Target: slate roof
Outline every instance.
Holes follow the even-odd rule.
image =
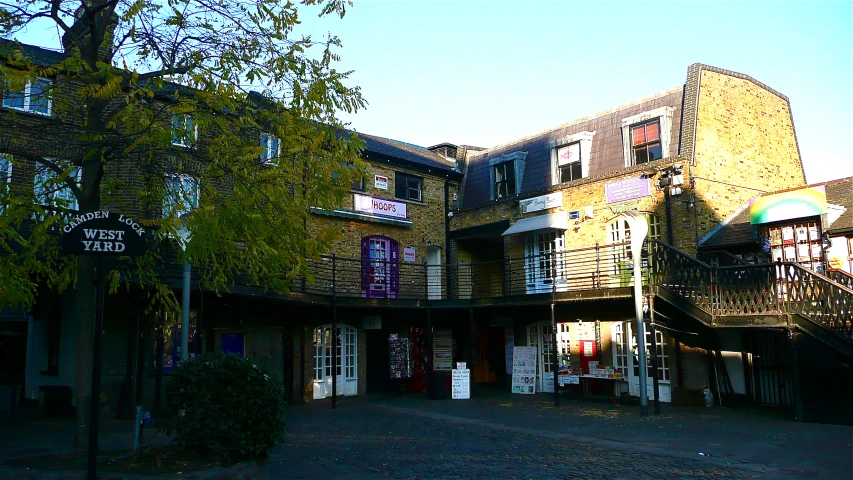
[[[474,208],[491,203],[489,160],[502,155],[520,151],[527,152],[521,186],[519,194],[523,196],[551,186],[551,161],[550,142],[583,131],[595,131],[590,157],[589,177],[595,177],[625,168],[622,135],[621,119],[662,107],[673,107],[670,149],[670,158],[678,153],[680,133],[683,87],[678,87],[655,95],[587,117],[581,118],[555,128],[476,153],[469,161],[464,190],[462,208]]]
[[[401,160],[408,163],[436,170],[443,173],[452,173],[460,175],[455,169],[455,162],[448,161],[444,157],[425,148],[410,144],[390,139],[362,133],[357,133],[365,142],[363,156],[368,159],[395,160]]]
[[[31,45],[23,44],[14,40],[0,39],[0,57],[13,56],[19,51],[37,65],[48,67],[59,63],[64,57],[64,53]]]
[[[752,225],[750,224],[749,207],[745,207],[737,213],[706,240],[700,242],[700,247],[704,249],[747,245],[755,242]],[[853,176],[826,182],[825,186],[828,204],[839,205],[847,209],[838,219],[830,225],[826,232],[832,234],[840,234],[853,232]]]

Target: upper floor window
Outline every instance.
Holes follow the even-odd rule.
[[[163,217],[169,217],[173,212],[175,217],[188,213],[198,206],[199,192],[199,188],[198,181],[192,177],[187,175],[168,175],[165,179],[165,183],[166,189],[163,202]]]
[[[9,185],[11,184],[12,168],[12,164],[10,159],[4,156],[0,156],[0,214],[2,214],[5,206],[5,197],[8,193]]]
[[[637,165],[646,163],[663,158],[660,130],[660,121],[656,119],[652,121],[637,125],[631,126],[631,145],[634,164]]]
[[[422,201],[423,182],[423,178],[400,172],[395,172],[395,198],[418,201]]]
[[[505,162],[493,166],[493,170],[494,184],[493,188],[494,194],[494,198],[497,199],[515,196],[516,194],[516,183],[514,162]]]
[[[73,167],[66,177],[59,176],[56,171],[43,164],[36,165],[36,171],[34,179],[34,193],[37,202],[42,205],[53,207],[59,207],[71,210],[78,210],[78,202],[68,182],[73,182],[79,185],[81,173],[80,167]],[[54,163],[59,166],[65,168],[70,167],[67,163],[60,160],[50,159]]]
[[[592,142],[595,131],[582,131],[550,142],[552,171],[552,185],[578,180],[589,176],[589,167]]]
[[[668,158],[670,154],[670,145],[672,137],[672,121],[675,108],[668,106],[648,111],[626,118],[622,118],[622,126],[623,148],[626,167],[643,164],[664,158]]]
[[[490,189],[490,199],[495,200],[511,197],[520,193],[524,169],[524,165],[527,153],[523,151],[518,151],[489,159]]]
[[[197,126],[192,116],[185,114],[177,114],[172,116],[172,144],[177,146],[190,147],[194,145],[197,139]]]
[[[38,78],[33,81],[28,81],[24,88],[20,91],[15,92],[9,89],[8,83],[4,93],[3,102],[3,107],[10,108],[23,111],[47,116],[51,115],[51,111],[52,103],[49,97],[49,92],[52,85],[52,81],[44,78]]]
[[[263,150],[261,157],[262,163],[271,163],[280,156],[280,141],[278,137],[265,133],[263,133],[260,138],[260,143]]]

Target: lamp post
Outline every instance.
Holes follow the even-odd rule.
[[[190,294],[191,267],[186,254],[187,247],[192,235],[187,223],[188,214],[184,214],[179,217],[180,223],[176,232],[179,238],[180,245],[184,255],[181,312],[182,313],[181,324],[180,347],[181,351],[179,360],[184,361],[188,359],[189,350],[188,345],[189,322]]]
[[[647,381],[648,364],[646,355],[645,332],[643,317],[643,307],[641,261],[641,254],[643,243],[648,233],[648,223],[645,216],[635,211],[627,211],[620,214],[627,222],[631,232],[631,250],[633,262],[634,288],[635,311],[636,323],[635,330],[637,341],[639,368],[639,389],[641,416],[648,416]]]

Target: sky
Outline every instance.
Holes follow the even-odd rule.
[[[853,175],[853,1],[770,2],[626,1],[397,1],[356,0],[343,19],[306,17],[297,32],[322,37],[330,32],[343,40],[340,68],[353,71],[350,84],[360,86],[369,104],[365,110],[343,117],[357,131],[425,146],[446,142],[487,147],[498,145],[684,84],[688,66],[698,62],[747,74],[789,97],[796,131],[808,183]],[[31,33],[18,39],[27,43],[40,44]]]

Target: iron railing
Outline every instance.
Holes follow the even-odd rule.
[[[853,289],[853,275],[845,271],[837,269],[832,269],[827,272],[827,277],[831,279],[837,283],[846,287]]]

